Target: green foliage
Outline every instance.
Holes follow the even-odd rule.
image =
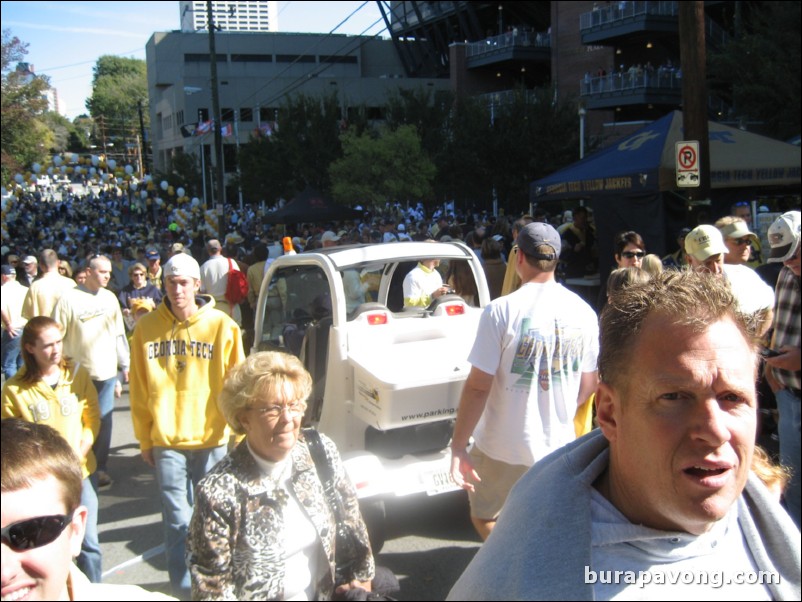
[[[801,51],[799,30],[800,16],[800,2],[767,1],[761,3],[742,18],[743,26],[719,52],[710,52],[708,70],[711,90],[732,105],[732,114],[724,117],[763,122],[762,133],[784,140],[800,133],[800,78],[799,59]]]
[[[49,80],[45,77],[39,76],[29,79],[15,69],[16,63],[22,60],[27,53],[27,45],[11,34],[11,30],[5,29],[2,32],[2,79],[0,99],[0,117],[2,124],[0,131],[0,147],[2,156],[0,164],[0,176],[5,184],[15,173],[25,170],[34,162],[41,162],[46,158],[48,149],[53,145],[54,135],[42,120],[47,107],[47,101],[42,97],[49,87]]]
[[[368,132],[358,135],[350,131],[342,136],[343,157],[331,165],[332,196],[336,201],[348,205],[356,203],[383,205],[388,202],[403,202],[431,198],[431,184],[436,172],[435,166],[422,151],[420,137],[414,125],[402,125],[394,130],[386,128],[377,134]]]
[[[300,94],[289,98],[279,109],[278,128],[270,138],[253,138],[240,148],[241,182],[244,196],[252,202],[264,200],[272,204],[282,197],[290,199],[309,185],[324,194],[330,192],[329,165],[342,155],[339,136],[341,127],[341,110],[336,94],[323,97],[312,97]]]
[[[146,65],[144,60],[105,55],[99,58],[93,70],[92,96],[85,102],[87,108],[106,139],[117,137],[127,140],[135,137],[139,127],[138,102],[147,102],[148,95]],[[147,122],[147,113],[144,114]]]

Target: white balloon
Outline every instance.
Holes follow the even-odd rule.
[[[146,199],[148,197],[148,193],[146,190],[142,190],[144,191],[141,191],[140,195],[142,199]]]
[[[130,184],[130,188],[134,191],[136,191],[138,187],[138,186],[137,182],[131,182]]]
[[[160,186],[163,191],[165,191],[169,188],[169,184],[166,180],[162,180],[164,181],[161,181]]]
[[[59,166],[61,165],[62,161],[62,157],[58,155],[57,155],[53,157],[53,161],[54,165]]]
[[[185,193],[185,189],[183,187],[179,187],[176,191],[178,197],[184,197]]]
[[[157,205],[162,206],[164,205],[164,200],[160,197],[156,199],[156,201]]]
[[[16,175],[15,173],[14,179],[17,183],[21,184],[24,182],[24,178],[21,174],[17,173]]]
[[[124,170],[126,174],[131,175],[133,172],[133,167],[130,165],[126,165],[124,169]]]
[[[110,159],[106,162],[108,164],[107,165],[110,170],[114,170],[116,167],[116,160]]]
[[[32,167],[32,171],[35,173],[39,173],[41,170],[41,165],[38,163],[33,163]]]
[[[49,166],[46,171],[47,174],[52,176],[54,172],[54,168],[51,166]]]
[[[60,168],[61,173],[66,173],[67,171],[67,166],[63,165]],[[76,173],[82,173],[82,170],[80,169],[76,169]]]
[[[109,174],[107,173],[102,173],[101,176],[101,178],[103,182],[107,182],[109,179]]]
[[[90,167],[89,170],[89,174],[93,176],[95,175],[97,171],[95,167]]]
[[[152,176],[149,174],[147,174],[146,176],[145,174],[144,180],[147,184],[148,183],[152,181]]]
[[[99,158],[97,156],[93,155],[91,157],[91,162],[93,166],[97,166],[99,162]]]
[[[193,207],[197,207],[200,203],[200,199],[196,197],[194,197],[191,201],[191,206]]]

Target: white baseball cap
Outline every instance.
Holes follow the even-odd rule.
[[[200,281],[200,270],[198,262],[190,255],[183,253],[178,253],[170,258],[170,259],[163,267],[163,272],[165,277],[174,276],[186,276]]]
[[[719,254],[727,254],[729,251],[724,242],[722,234],[715,226],[709,225],[702,225],[692,229],[685,238],[684,244],[686,253],[698,261],[703,262],[712,256]]]
[[[800,239],[800,211],[789,211],[778,218],[772,223],[768,230],[767,235],[771,248],[770,254],[767,261],[770,263],[778,263],[786,261],[792,257],[796,252]]]

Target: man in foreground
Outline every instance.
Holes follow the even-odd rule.
[[[757,354],[752,335],[723,280],[692,272],[667,271],[645,284],[630,286],[615,295],[602,313],[597,414],[600,428],[538,462],[515,486],[494,532],[451,591],[449,599],[698,599],[800,599],[800,533],[786,513],[750,470],[755,440]]]
[[[149,592],[136,586],[92,584],[72,561],[80,552],[87,519],[87,508],[81,504],[82,476],[80,461],[69,444],[51,426],[13,418],[2,421],[0,428],[3,443],[1,470],[2,503],[0,507],[2,516],[2,600],[173,600],[162,594]]]

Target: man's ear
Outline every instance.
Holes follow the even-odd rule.
[[[86,528],[88,513],[88,509],[84,506],[78,506],[73,514],[72,522],[69,527],[70,549],[72,557],[75,558],[80,554]]]
[[[620,412],[620,405],[621,401],[618,392],[608,383],[600,382],[596,394],[596,416],[598,424],[608,441],[613,441],[617,433],[617,423]]]

